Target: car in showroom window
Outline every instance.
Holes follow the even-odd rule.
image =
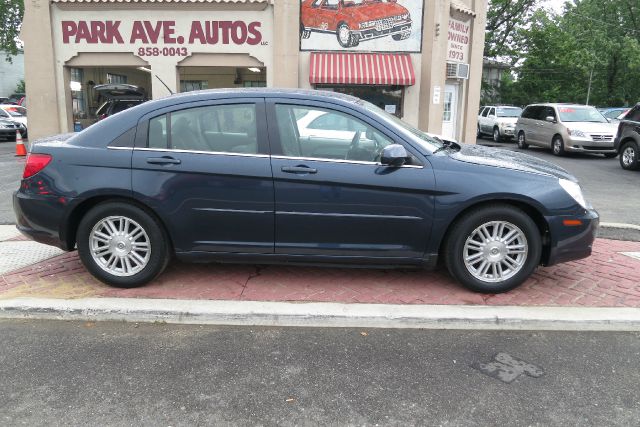
[[[68,250],[76,249],[86,269],[101,281],[119,287],[141,286],[159,276],[174,255],[185,261],[340,264],[435,268],[439,259],[462,285],[479,292],[505,292],[523,283],[537,268],[590,256],[599,218],[585,198],[575,177],[556,165],[523,154],[447,141],[428,135],[373,105],[347,95],[318,91],[271,89],[229,89],[182,94],[140,104],[113,117],[109,117],[79,133],[51,138],[33,145],[14,204],[18,228],[32,239]]]

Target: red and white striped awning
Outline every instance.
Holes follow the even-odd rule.
[[[310,60],[310,75],[309,79],[311,84],[389,85],[400,85],[409,86],[415,84],[415,74],[409,54],[339,53],[326,53],[312,52]]]

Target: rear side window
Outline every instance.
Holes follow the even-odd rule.
[[[541,110],[544,107],[536,106],[531,106],[526,108],[522,114],[522,118],[533,119],[538,119],[539,114]]]
[[[149,120],[148,143],[148,148],[163,148],[192,151],[258,154],[257,135],[256,110],[254,104],[235,104],[231,105],[219,105],[193,108],[172,112]]]

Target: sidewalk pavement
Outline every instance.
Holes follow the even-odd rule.
[[[81,265],[76,252],[64,253],[57,249],[26,240],[11,226],[0,226],[0,299],[26,297],[76,299],[93,297],[247,301],[364,303],[385,304],[404,304],[597,307],[640,307],[640,243],[602,239],[596,239],[592,256],[586,259],[540,269],[523,285],[508,293],[493,295],[478,294],[467,290],[458,284],[442,269],[432,272],[417,270],[388,270],[222,264],[186,264],[174,260],[157,280],[141,288],[127,289],[112,288],[94,279]]]

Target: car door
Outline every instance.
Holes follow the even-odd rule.
[[[539,106],[532,106],[527,108],[527,115],[525,121],[524,119],[523,127],[525,131],[526,142],[532,145],[540,145],[539,132],[539,117],[544,108],[545,107]]]
[[[264,99],[233,99],[176,106],[150,113],[139,121],[132,161],[134,196],[158,212],[171,234],[176,252],[191,251],[249,253],[272,253],[274,233],[274,194],[266,131]]]
[[[557,116],[554,108],[549,106],[541,108],[539,115],[538,122],[537,137],[541,145],[545,147],[551,147],[552,145],[553,136],[555,135],[557,126]],[[547,121],[547,117],[553,117],[556,123]]]
[[[275,250],[277,254],[353,257],[408,258],[420,259],[424,254],[433,218],[435,182],[433,171],[426,160],[419,160],[414,149],[386,130],[380,128],[367,116],[346,108],[323,103],[276,99],[267,103],[275,193]],[[343,147],[338,147],[333,135],[327,137],[327,149],[309,153],[297,127],[298,118],[318,111],[339,116],[353,122],[349,127],[364,129],[355,133],[362,138],[347,137],[342,141]],[[396,168],[380,165],[376,157],[382,147],[395,142],[403,143],[412,155],[411,164]]]

